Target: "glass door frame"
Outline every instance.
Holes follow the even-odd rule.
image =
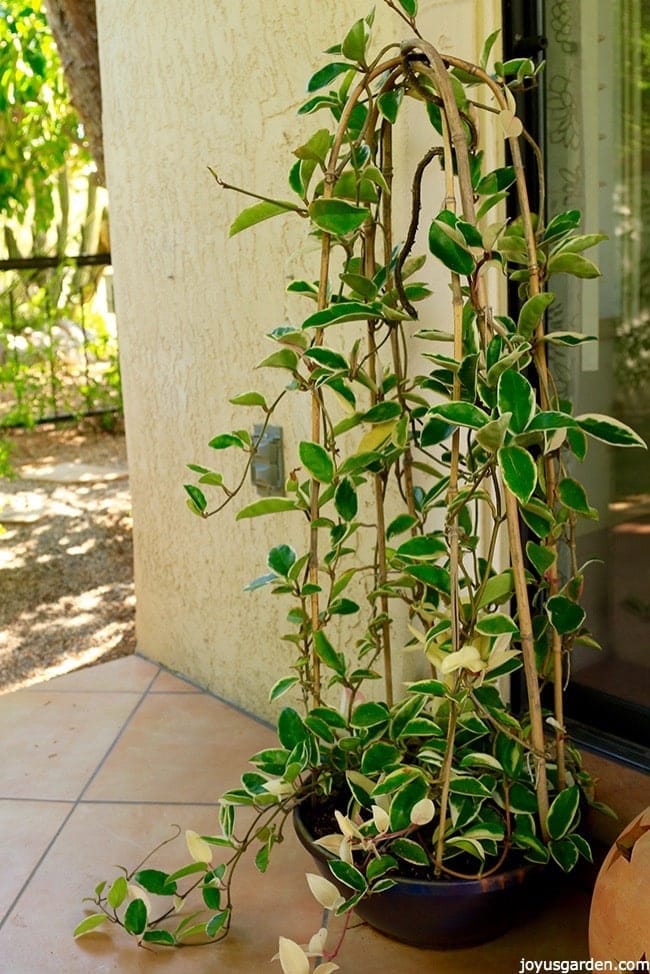
[[[602,691],[571,681],[567,694],[567,727],[572,738],[578,745],[642,771],[650,771],[650,716],[647,708]],[[547,45],[545,25],[548,3],[544,0],[502,0],[502,36],[504,60],[515,57],[529,57],[536,61],[544,59]],[[547,100],[544,82],[545,75],[542,71],[540,85],[518,98],[518,111],[534,140],[544,149],[546,141]],[[523,679],[514,678],[511,689],[513,702],[522,701],[525,692]],[[513,314],[517,306],[518,299],[516,287],[510,291],[509,300]],[[535,165],[533,154],[525,149],[525,163],[530,167]],[[540,201],[531,199],[533,209]]]

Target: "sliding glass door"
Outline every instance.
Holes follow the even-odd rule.
[[[554,277],[550,285],[558,296],[550,310],[548,327],[597,335],[601,341],[556,357],[553,364],[562,396],[574,401],[576,411],[614,414],[650,441],[650,0],[504,0],[504,40],[512,53],[533,54],[536,44],[546,61],[543,87],[528,103],[528,120],[546,147],[547,207],[549,214],[576,207],[583,212],[585,232],[605,232],[609,239],[592,252],[604,275],[596,280]],[[587,467],[578,474],[587,486],[591,504],[600,511],[600,521],[581,521],[578,557],[584,562],[595,559],[586,569],[586,605],[593,634],[601,649],[579,644],[573,652],[570,715],[608,749],[613,737],[627,740],[629,759],[642,764],[647,760],[650,729],[650,454],[637,449],[614,449],[590,441]]]

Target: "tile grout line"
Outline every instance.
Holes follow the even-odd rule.
[[[112,752],[128,726],[150,692],[151,688],[161,671],[159,666],[141,695],[137,702],[123,722],[113,740],[89,777],[76,799],[70,802],[71,807],[49,842],[17,894],[0,920],[0,932],[38,871],[73,814],[83,801],[83,797]]]

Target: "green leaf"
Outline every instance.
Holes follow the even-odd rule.
[[[424,776],[418,775],[402,787],[395,795],[391,802],[389,811],[390,819],[390,827],[392,831],[400,831],[408,827],[411,823],[411,813],[416,804],[428,795],[428,786]]]
[[[269,702],[273,702],[278,699],[299,682],[299,678],[296,676],[287,676],[277,681],[270,690],[269,697]]]
[[[341,860],[333,860],[328,863],[330,870],[336,878],[346,885],[360,892],[365,892],[367,888],[367,883],[365,878],[361,872],[354,866]]]
[[[540,341],[558,345],[572,347],[589,342],[598,340],[596,336],[582,334],[577,332],[561,331],[552,331],[541,337]]]
[[[436,559],[447,554],[447,546],[445,542],[442,538],[435,535],[426,535],[411,538],[400,545],[396,552],[397,556],[401,558],[424,560]]]
[[[390,845],[390,849],[393,854],[403,860],[412,864],[422,866],[429,866],[431,862],[422,846],[418,843],[410,839],[404,838],[396,838]]]
[[[298,356],[292,349],[284,348],[273,353],[265,358],[254,367],[257,368],[278,368],[287,369],[293,372],[296,370],[298,363]]]
[[[383,117],[392,124],[395,124],[400,106],[403,100],[404,95],[404,91],[402,87],[387,90],[380,95],[377,100],[377,106]]]
[[[475,268],[475,259],[467,247],[459,243],[450,232],[450,226],[440,217],[448,211],[443,211],[437,218],[433,220],[430,226],[428,239],[430,252],[451,271],[464,276],[472,274]]]
[[[575,821],[579,809],[580,789],[574,785],[562,790],[553,801],[549,809],[546,820],[546,826],[549,836],[553,839],[563,838],[571,829]]]
[[[278,737],[283,747],[291,750],[298,744],[306,740],[308,733],[302,719],[295,709],[288,707],[282,710],[278,718],[277,725]]]
[[[514,621],[509,615],[499,612],[483,615],[476,623],[476,631],[485,635],[492,636],[510,633],[516,633],[518,629]]]
[[[354,710],[350,719],[351,726],[360,729],[378,726],[387,722],[389,718],[389,714],[385,705],[371,701],[357,705]]]
[[[529,433],[541,431],[546,432],[561,429],[571,429],[577,427],[576,421],[566,413],[549,410],[551,411],[547,411],[539,412],[530,423],[526,429]]]
[[[286,497],[268,497],[254,502],[246,506],[239,511],[236,516],[236,520],[239,520],[283,512],[295,510],[297,509],[293,499]]]
[[[492,604],[498,605],[508,601],[514,591],[514,584],[512,570],[508,570],[490,577],[485,585],[482,596],[479,603],[478,608],[482,608]]]
[[[109,906],[113,909],[119,908],[126,898],[128,891],[128,886],[126,878],[123,876],[119,876],[112,884],[107,895],[107,901]]]
[[[577,631],[584,622],[586,614],[582,607],[565,596],[559,594],[550,598],[546,605],[546,610],[551,623],[558,633],[562,635]]]
[[[293,212],[305,213],[302,208],[290,202],[283,201],[271,202],[264,201],[251,206],[243,210],[232,223],[229,230],[229,236],[231,237],[252,226],[278,215]]]
[[[344,56],[350,60],[363,64],[365,60],[365,51],[369,36],[369,32],[368,25],[365,19],[360,19],[351,27],[343,41],[341,50]]]
[[[544,577],[546,573],[556,561],[556,555],[552,550],[545,546],[529,541],[526,545],[526,552],[529,560],[537,571],[540,577]]]
[[[330,146],[331,136],[328,129],[323,128],[317,131],[305,144],[294,150],[294,155],[301,161],[309,166],[308,176],[310,177],[313,170],[312,166],[319,164],[324,166],[328,151]]]
[[[633,430],[628,426],[620,421],[608,416],[599,414],[583,414],[575,418],[577,423],[586,433],[594,438],[611,445],[626,447],[638,447],[647,448],[645,441]]]
[[[545,229],[542,239],[546,241],[552,238],[566,234],[576,228],[580,224],[581,214],[579,210],[575,209],[558,214],[552,218]]]
[[[186,876],[195,874],[200,872],[205,873],[206,869],[206,864],[202,862],[192,862],[169,875],[168,880],[170,883],[186,877]]]
[[[124,926],[127,932],[134,935],[141,935],[145,929],[147,921],[147,909],[146,905],[142,899],[136,898],[130,902],[125,912],[124,919]]]
[[[384,779],[372,790],[372,797],[394,793],[414,779],[416,777],[420,777],[420,772],[413,768],[409,767],[405,767],[394,770],[388,773]]]
[[[135,881],[147,891],[153,894],[166,896],[173,895],[176,891],[176,883],[169,880],[169,875],[162,871],[154,869],[145,869],[136,873],[134,877]]]
[[[224,926],[229,918],[230,912],[228,909],[215,914],[209,919],[205,925],[205,932],[208,937],[214,938],[217,934]]]
[[[440,681],[432,679],[425,679],[408,684],[408,691],[414,693],[436,696],[445,696],[447,692],[445,684]]]
[[[183,486],[196,510],[200,513],[204,512],[207,507],[207,500],[202,490],[197,486],[189,484],[184,484]]]
[[[409,514],[402,514],[396,516],[390,523],[386,530],[386,539],[389,540],[404,533],[412,528],[417,523],[417,519],[413,516]]]
[[[429,412],[429,416],[441,417],[453,425],[475,429],[479,429],[486,425],[489,421],[489,416],[484,412],[472,403],[466,402],[450,402],[436,405]]]
[[[576,480],[570,477],[566,477],[558,483],[557,488],[558,497],[561,503],[566,507],[589,518],[598,518],[598,514],[597,510],[590,506],[587,497],[584,487]]]
[[[336,488],[334,496],[334,505],[340,517],[347,522],[351,521],[356,517],[358,509],[358,502],[356,490],[351,480],[347,477],[343,477],[339,482]]]
[[[447,439],[453,433],[453,426],[441,419],[430,417],[425,422],[420,433],[420,444],[422,448],[426,447],[436,445]]]
[[[444,594],[449,595],[450,591],[450,576],[449,571],[439,566],[421,563],[409,565],[406,569],[409,575],[423,582],[427,585]]]
[[[456,794],[474,798],[490,798],[492,793],[478,778],[457,776],[451,778],[450,785],[450,790],[452,794]]]
[[[595,263],[579,254],[575,254],[563,251],[555,254],[550,257],[547,265],[547,271],[549,275],[555,273],[567,273],[582,279],[592,279],[601,276],[598,268]]]
[[[476,188],[476,192],[480,195],[492,195],[498,193],[508,188],[515,180],[516,176],[514,167],[510,166],[506,166],[495,170],[485,175],[479,182]],[[495,39],[500,31],[496,31],[490,37]]]
[[[173,934],[169,931],[160,929],[161,930],[148,930],[143,934],[142,941],[148,943],[154,943],[165,946],[175,946],[177,942]]]
[[[549,841],[549,849],[551,856],[564,872],[568,873],[574,868],[578,860],[579,853],[570,836],[556,840]]]
[[[504,481],[508,488],[517,498],[521,504],[526,504],[530,499],[537,484],[537,466],[528,451],[519,446],[502,447],[497,454],[497,460]]]
[[[270,550],[267,558],[267,565],[275,572],[282,577],[286,577],[296,560],[296,552],[289,545],[283,544],[275,547]]]
[[[325,367],[336,371],[343,370],[347,371],[349,368],[349,364],[344,356],[333,350],[323,346],[313,346],[304,353],[304,358],[312,360]]]
[[[413,18],[417,15],[418,7],[418,0],[398,0],[398,2],[402,8],[407,14],[409,17]]]
[[[489,369],[487,375],[487,380],[488,386],[493,387],[497,386],[500,376],[505,372],[515,366],[523,359],[529,360],[530,344],[526,341],[513,351],[507,354],[501,354],[497,360]]]
[[[361,207],[339,199],[321,199],[313,200],[309,207],[309,215],[314,224],[320,229],[336,236],[344,236],[357,230],[370,215],[370,211],[365,207]]]
[[[227,433],[225,434],[221,434],[211,439],[208,445],[213,449],[220,450],[228,448],[233,446],[241,449],[245,446],[242,437],[234,433]]]
[[[235,405],[250,406],[259,406],[265,409],[267,408],[266,399],[262,394],[254,391],[250,391],[235,396],[229,399],[230,403]]]
[[[76,939],[95,930],[109,919],[107,915],[103,913],[96,913],[88,916],[77,925],[73,932],[73,937]]]
[[[555,519],[553,513],[548,506],[536,498],[532,498],[529,503],[520,509],[520,513],[522,518],[526,524],[538,537],[543,538],[547,536],[555,525]]]
[[[504,770],[500,761],[492,755],[482,752],[472,752],[464,757],[459,764],[462,769],[476,767],[483,768],[500,772]],[[475,836],[477,838],[486,836]]]
[[[529,381],[520,373],[512,369],[508,369],[500,376],[497,389],[497,400],[500,414],[511,413],[510,429],[517,434],[524,431],[532,419],[536,408],[536,401],[535,392]]]
[[[338,76],[351,70],[350,64],[346,62],[332,62],[320,69],[311,77],[307,85],[307,91],[311,93],[329,85]]]
[[[534,334],[546,310],[555,299],[555,295],[549,292],[545,292],[533,296],[524,303],[518,318],[517,329],[518,333],[527,339],[531,338]]]
[[[340,276],[341,280],[360,296],[367,300],[374,300],[378,293],[378,289],[375,283],[371,279],[360,274],[352,273],[342,273]]]
[[[369,882],[373,882],[383,876],[388,872],[397,868],[397,863],[393,856],[387,855],[380,855],[369,862],[366,868],[366,875]]]
[[[314,634],[314,648],[317,655],[322,662],[340,676],[344,676],[345,672],[345,657],[335,649],[326,634],[322,629],[318,629]]]
[[[331,483],[334,477],[334,465],[331,457],[327,451],[320,444],[309,441],[301,441],[299,445],[299,455],[302,463],[311,476],[320,482],[325,483]]]
[[[399,403],[393,400],[385,400],[377,403],[366,411],[361,417],[363,421],[372,424],[378,424],[387,422],[400,416],[402,412],[402,408]]]
[[[401,760],[401,752],[396,746],[384,741],[377,741],[368,746],[363,752],[361,764],[361,772],[367,775],[382,771]]]
[[[309,316],[302,324],[302,329],[327,327],[334,324],[348,321],[373,319],[381,316],[381,307],[357,302],[339,302]]]
[[[221,893],[220,889],[214,886],[206,885],[201,888],[202,896],[204,902],[208,909],[215,910],[219,909],[221,904]]]
[[[608,234],[595,233],[576,236],[561,244],[561,251],[575,253],[589,249],[603,241],[608,239]]]

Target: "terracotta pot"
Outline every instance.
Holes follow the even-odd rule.
[[[598,961],[638,960],[650,958],[650,898],[648,891],[650,880],[650,807],[634,819],[623,831],[608,853],[598,874],[593,893],[589,926],[589,944],[591,957]]]
[[[432,881],[398,878],[393,888],[363,900],[354,908],[357,915],[375,929],[396,940],[416,946],[441,949],[453,949],[477,945],[499,937],[516,922],[532,899],[540,872],[540,868],[531,865],[505,871],[477,880],[448,880]],[[314,843],[298,806],[294,812],[294,827],[300,841],[311,855],[321,873],[337,885],[344,896],[350,896],[351,890],[338,882],[329,870],[328,861],[334,857]]]

